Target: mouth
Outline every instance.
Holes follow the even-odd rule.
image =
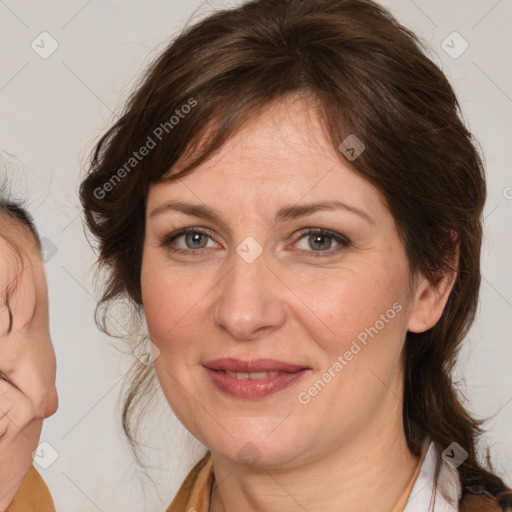
[[[209,361],[203,364],[206,368],[213,370],[220,370],[240,374],[253,374],[258,378],[257,374],[265,373],[270,374],[275,372],[279,373],[282,372],[293,373],[305,369],[310,369],[303,365],[272,359],[243,360],[232,358],[222,358]]]
[[[262,359],[250,361],[244,361],[233,359],[221,359],[205,363],[204,366],[213,384],[223,393],[237,398],[252,399],[261,399],[290,386],[309,372],[309,368],[296,364],[268,359]]]
[[[225,370],[213,370],[216,371],[223,372],[230,377],[235,378],[240,380],[244,379],[255,380],[260,380],[269,378],[274,377],[281,374],[288,373],[295,373],[293,372],[284,372],[274,371],[266,372],[268,371],[256,372],[236,372]]]

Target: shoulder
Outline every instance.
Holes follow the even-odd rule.
[[[19,490],[11,503],[5,512],[55,512],[55,506],[50,492],[46,484],[41,476],[35,468],[31,466]]]
[[[416,512],[420,510],[427,512],[458,512],[458,505],[461,495],[461,488],[460,481],[457,470],[445,462],[438,453],[433,442],[428,439],[425,443],[427,446],[425,455],[417,478],[412,488],[405,508],[403,512]],[[437,482],[435,477],[438,466],[439,470]]]
[[[165,512],[186,512],[190,511],[201,512],[207,512],[210,499],[211,489],[214,477],[211,455],[211,451],[208,449],[203,458],[197,462],[182,484],[173,500]]]

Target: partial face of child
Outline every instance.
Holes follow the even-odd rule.
[[[38,245],[32,233],[20,223],[4,215],[0,219],[0,509],[4,510],[11,502],[18,491],[33,461],[33,454],[39,444],[43,420],[55,413],[58,407],[58,397],[55,385],[56,371],[56,359],[49,332],[48,296],[45,273]]]
[[[45,419],[55,413],[58,407],[58,398],[55,385],[56,371],[56,360],[49,330],[49,312],[48,293],[45,272],[40,252],[35,239],[28,229],[13,220],[4,218],[1,219],[0,233],[0,370],[3,375],[0,399],[7,394],[4,384],[6,378],[14,390],[28,398],[33,408],[33,417]]]

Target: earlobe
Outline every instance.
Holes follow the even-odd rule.
[[[440,319],[456,279],[457,273],[455,269],[445,271],[433,284],[425,276],[421,276],[416,286],[415,295],[409,318],[408,326],[408,330],[412,332],[419,333],[423,332],[433,327]]]

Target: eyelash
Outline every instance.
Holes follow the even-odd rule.
[[[300,235],[296,242],[307,236],[314,235],[326,236],[333,239],[340,245],[332,251],[331,249],[324,251],[304,251],[312,254],[313,257],[325,257],[337,254],[351,245],[351,241],[345,236],[324,228],[309,228],[300,232]],[[207,230],[191,227],[193,228],[185,228],[170,234],[163,236],[160,242],[160,247],[165,247],[169,250],[181,254],[189,255],[192,253],[197,253],[201,254],[205,249],[199,249],[195,250],[191,249],[183,249],[171,247],[171,243],[181,236],[191,233],[205,235],[212,238],[212,233]]]

